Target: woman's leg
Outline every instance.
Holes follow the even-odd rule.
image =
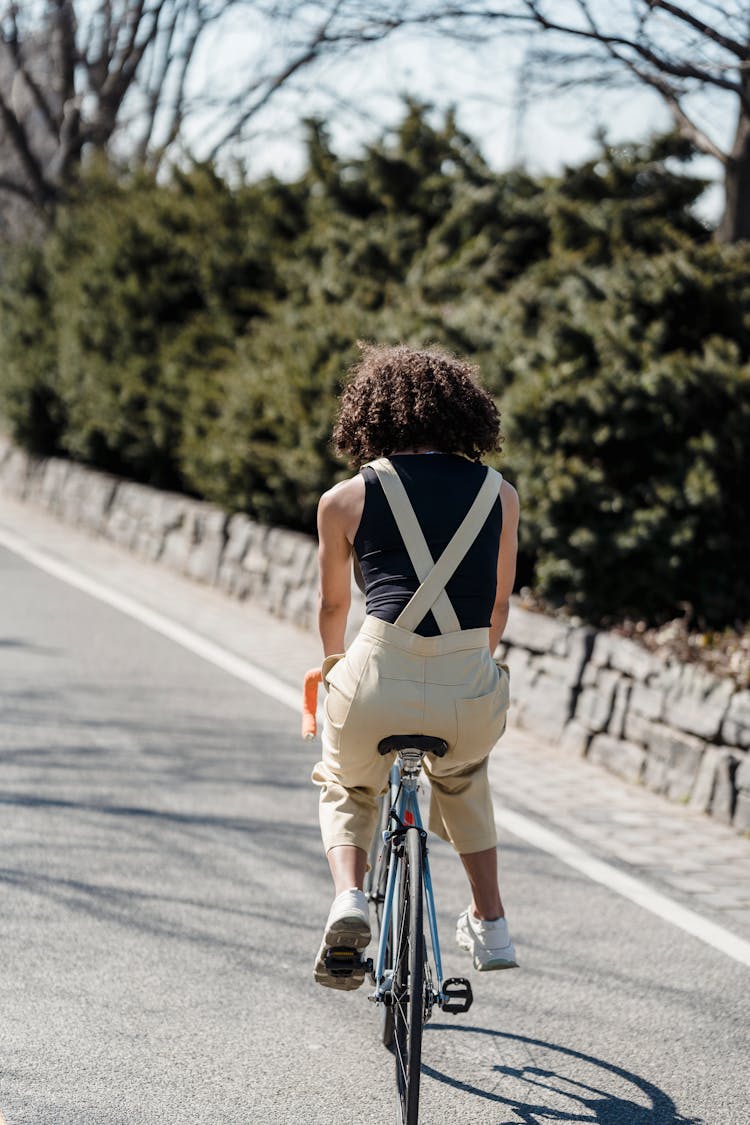
[[[472,894],[472,910],[475,917],[488,921],[504,917],[505,913],[500,894],[498,882],[496,847],[481,851],[459,855],[469,880]]]
[[[367,852],[361,848],[353,845],[340,845],[331,847],[327,853],[327,857],[334,883],[335,892],[337,896],[345,891],[355,888],[362,890],[364,877],[367,865]]]
[[[457,945],[472,955],[474,966],[478,971],[506,969],[517,967],[515,948],[510,937],[498,888],[496,847],[460,855],[470,883],[472,894],[472,904],[459,916],[456,934]]]

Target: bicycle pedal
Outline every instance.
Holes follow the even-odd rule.
[[[373,973],[372,959],[363,959],[361,952],[351,947],[330,947],[325,954],[324,960],[325,966],[330,975],[334,977],[350,977],[356,972]]]
[[[442,989],[442,1002],[441,1007],[443,1012],[458,1014],[467,1012],[471,1007],[473,1000],[473,993],[469,980],[462,978],[451,978],[443,982]]]

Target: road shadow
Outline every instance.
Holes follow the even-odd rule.
[[[0,637],[0,650],[5,649],[19,649],[33,654],[50,655],[61,655],[62,651],[60,648],[28,641],[26,639],[13,637]]]
[[[451,1032],[451,1045],[464,1043],[456,1052],[453,1075],[422,1062],[422,1074],[483,1102],[495,1102],[498,1106],[497,1125],[547,1125],[551,1122],[567,1123],[588,1122],[594,1125],[707,1125],[701,1118],[682,1115],[666,1092],[644,1078],[610,1062],[552,1042],[482,1027],[435,1023],[425,1029],[430,1036],[447,1031]],[[480,1049],[478,1042],[482,1039],[493,1044],[501,1060],[491,1066],[489,1075],[481,1081],[461,1078],[462,1059],[476,1059]]]

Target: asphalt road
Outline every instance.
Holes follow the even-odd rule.
[[[331,895],[317,830],[315,791],[308,781],[315,751],[299,741],[297,719],[289,710],[131,619],[0,550],[0,1111],[9,1125],[184,1125],[376,1125],[393,1122],[393,1062],[377,1041],[377,1013],[361,991],[338,994],[314,985],[310,972]],[[503,837],[503,887],[522,970],[479,976],[452,943],[452,923],[467,899],[459,864],[438,842],[431,852],[447,975],[472,975],[477,1001],[467,1017],[436,1018],[424,1034],[423,1125],[597,1122],[607,1125],[748,1125],[748,1024],[750,973],[742,966],[511,836]]]

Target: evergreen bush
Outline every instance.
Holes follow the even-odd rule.
[[[508,453],[499,464],[519,488],[522,504],[522,577],[546,597],[599,622],[631,614],[659,622],[688,602],[696,615],[715,625],[750,617],[750,595],[744,562],[750,531],[744,464],[750,395],[750,250],[715,246],[692,208],[704,187],[680,165],[690,151],[672,137],[637,146],[604,146],[595,159],[552,178],[492,171],[450,116],[436,125],[426,107],[410,102],[400,127],[350,160],[336,156],[320,123],[309,122],[307,171],[292,184],[271,177],[231,186],[207,166],[176,174],[166,183],[91,170],[44,246],[0,251],[0,410],[18,440],[39,452],[59,452],[156,485],[183,489],[267,521],[312,531],[318,494],[349,471],[333,456],[329,441],[338,393],[359,339],[444,344],[477,360],[504,413]]]
[[[255,317],[261,316],[274,284],[267,223],[253,213],[242,193],[233,190],[209,169],[198,168],[162,186],[144,175],[124,184],[104,175],[89,177],[80,202],[63,212],[45,251],[52,280],[53,319],[56,332],[57,382],[67,421],[59,443],[71,457],[163,487],[184,488],[188,483],[183,471],[183,435],[199,433],[221,396],[221,372],[234,354],[236,338]]]
[[[31,246],[6,246],[0,258],[0,413],[16,440],[36,455],[49,455],[60,452],[67,421],[65,408],[59,392],[57,372],[57,342],[52,317],[51,280],[41,247]]]
[[[748,518],[746,444],[750,426],[750,323],[744,310],[750,309],[750,247],[707,247],[627,260],[606,271],[570,268],[535,285],[533,276],[523,279],[538,305],[523,370],[509,396],[509,447],[524,510],[522,544],[535,561],[534,586],[546,598],[569,605],[591,620],[610,623],[629,615],[659,622],[688,608],[692,618],[716,626],[750,617],[750,522]]]

